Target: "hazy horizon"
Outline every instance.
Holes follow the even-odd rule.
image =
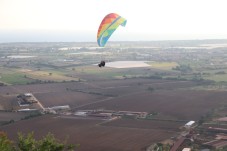
[[[96,32],[95,34],[90,32],[75,32],[66,31],[68,32],[58,31],[0,31],[0,43],[15,42],[96,42]],[[225,35],[220,36],[220,35],[216,36],[202,35],[196,35],[198,36],[192,35],[184,35],[182,39],[182,35],[172,35],[174,36],[166,35],[138,35],[133,34],[129,35],[116,35],[116,36],[113,34],[109,41],[158,41],[179,40],[198,40],[223,39],[227,39],[227,37],[225,37]]]
[[[163,0],[141,0],[143,1],[133,0],[116,1],[112,0],[101,0],[97,1],[91,0],[69,0],[65,1],[61,0],[50,0],[46,1],[42,0],[0,0],[0,17],[1,21],[0,28],[0,42],[41,42],[45,41],[68,42],[83,42],[90,41],[95,42],[99,25],[104,17],[110,13],[116,13],[125,18],[127,21],[126,27],[119,27],[110,38],[110,41],[142,41],[165,40],[186,40],[209,39],[227,39],[227,22],[225,19],[225,14],[227,14],[227,10],[225,7],[227,3],[225,0],[221,0],[217,1],[213,0],[192,0],[188,1],[176,0],[167,1]]]

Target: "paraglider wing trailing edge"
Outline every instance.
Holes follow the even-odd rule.
[[[127,21],[127,20],[117,14],[113,13],[109,13],[111,14],[106,15],[102,21],[99,27],[97,35],[97,42],[100,47],[104,47],[110,37],[113,33],[119,26],[119,25],[124,26],[126,25]]]

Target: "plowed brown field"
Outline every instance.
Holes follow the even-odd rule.
[[[29,132],[34,131],[36,137],[40,138],[48,132],[53,133],[59,139],[64,140],[68,135],[68,142],[73,144],[79,143],[80,147],[77,151],[89,151],[93,150],[98,151],[137,151],[144,150],[148,146],[155,142],[158,142],[162,140],[170,137],[174,135],[174,131],[161,130],[155,129],[142,129],[138,128],[118,127],[103,126],[97,125],[99,123],[103,121],[94,120],[64,119],[51,116],[43,116],[36,118],[32,119],[18,122],[14,124],[3,127],[0,129],[7,132],[10,138],[15,139],[18,131],[24,132],[25,133]]]

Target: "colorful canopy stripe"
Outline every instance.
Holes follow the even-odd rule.
[[[104,47],[110,37],[113,33],[119,26],[119,25],[124,26],[126,25],[127,20],[126,20],[117,14],[113,13],[109,13],[111,14],[106,15],[102,21],[99,27],[97,35],[97,40],[98,44],[100,47]]]

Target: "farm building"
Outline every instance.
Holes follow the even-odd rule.
[[[27,97],[32,97],[32,94],[30,93],[25,93],[24,96]]]
[[[227,141],[219,140],[215,140],[208,142],[202,144],[204,145],[214,149],[220,149],[226,146],[227,146]]]
[[[217,137],[214,139],[219,140],[227,140],[227,136],[223,134],[221,136],[220,134],[215,136]]]
[[[31,109],[27,108],[25,109],[19,109],[18,112],[26,112],[39,111],[36,109]]]
[[[70,109],[69,105],[65,105],[63,106],[54,106],[50,108],[53,110],[66,110]]]
[[[191,128],[193,125],[194,127],[195,121],[189,121],[189,122],[185,124],[186,129],[187,128]]]
[[[225,133],[226,134],[227,133],[227,129],[223,128],[210,127],[206,129],[207,131],[217,133]]]
[[[111,118],[112,116],[112,114],[108,114],[96,113],[92,113],[87,116],[89,116],[93,117],[106,118]]]
[[[37,103],[37,101],[35,97],[30,93],[23,93],[25,94],[21,94],[17,96],[18,100],[19,100],[19,104],[21,105],[28,104]]]
[[[78,111],[74,113],[74,115],[79,116],[87,116],[87,112],[82,111]]]
[[[191,151],[191,148],[185,148],[181,151]]]

